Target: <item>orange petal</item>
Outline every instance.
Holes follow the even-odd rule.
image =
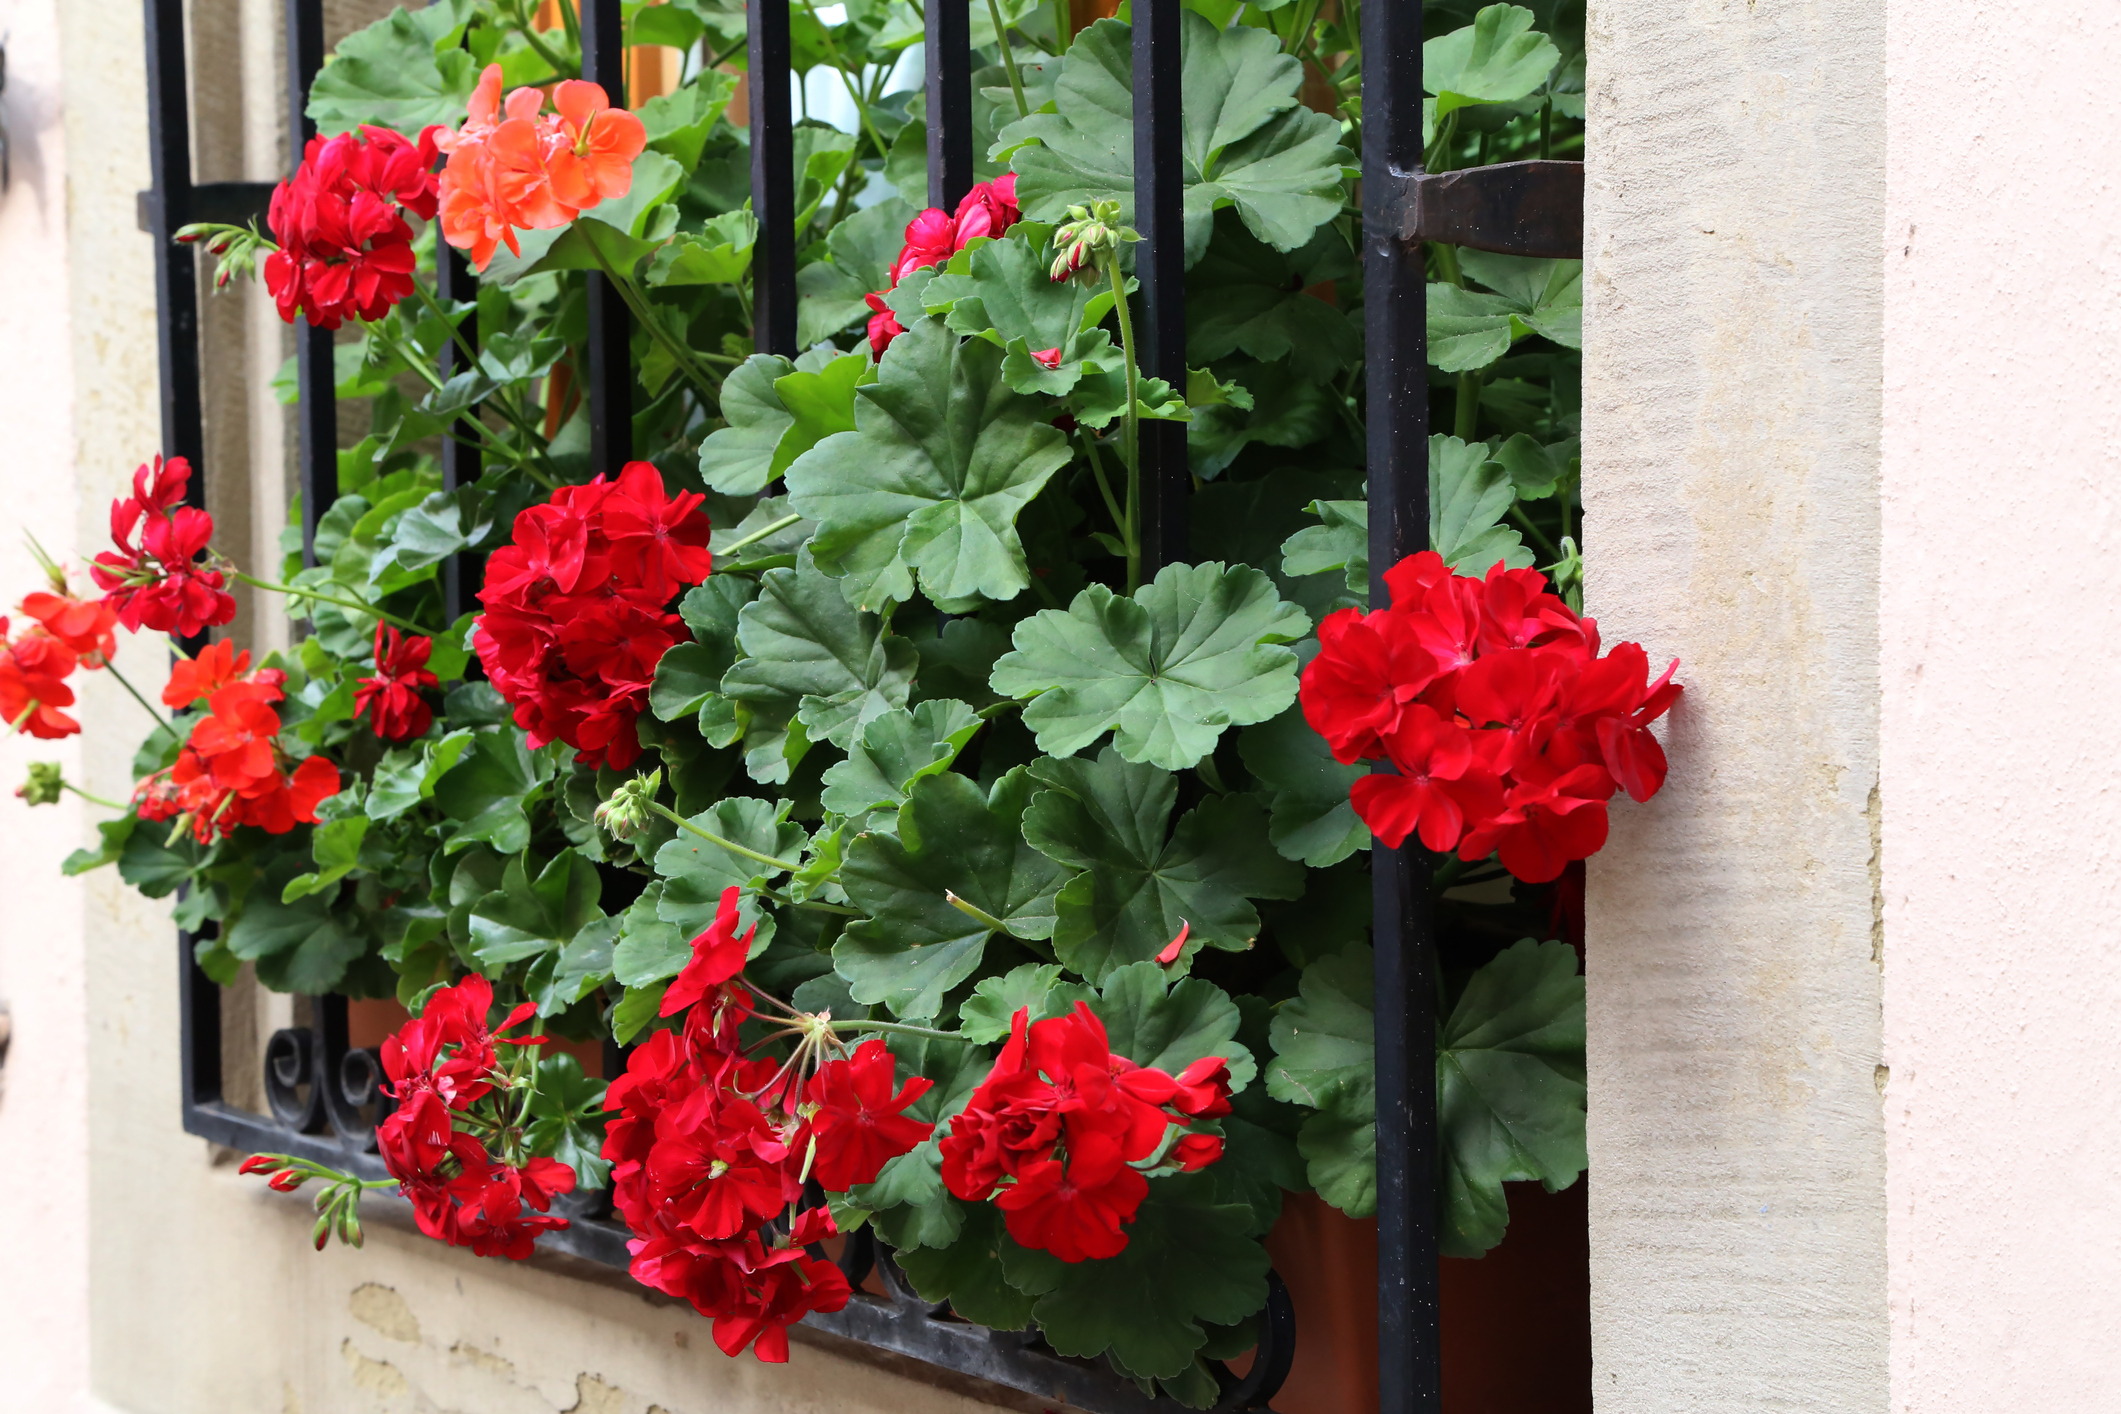
[[[594,114],[608,110],[610,106],[608,96],[599,84],[579,80],[567,80],[558,84],[553,93],[554,107],[578,133]]]

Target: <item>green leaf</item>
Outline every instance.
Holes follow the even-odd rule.
[[[1357,1218],[1374,1214],[1376,1205],[1373,998],[1372,952],[1366,944],[1315,961],[1303,970],[1298,998],[1283,1004],[1269,1031],[1275,1058],[1267,1068],[1266,1087],[1271,1097],[1315,1109],[1299,1133],[1298,1146],[1308,1164],[1311,1184],[1326,1201]]]
[[[892,198],[850,215],[834,227],[826,242],[827,259],[804,265],[798,272],[798,345],[807,347],[871,316],[865,295],[890,288],[890,267],[903,247],[903,230],[915,211],[907,202]]]
[[[1184,199],[1187,263],[1195,263],[1207,248],[1216,207],[1231,203],[1250,232],[1279,251],[1296,250],[1341,209],[1343,186],[1339,123],[1294,103],[1301,68],[1264,32],[1245,27],[1221,31],[1190,11],[1182,17],[1181,66],[1185,82]],[[1056,113],[1033,115],[1004,129],[1000,141],[1010,145],[1037,139],[1015,155],[1019,201],[1031,221],[1061,221],[1069,205],[1118,200],[1124,221],[1133,223],[1134,143],[1130,28],[1114,19],[1082,30],[1067,57],[1056,91]]]
[[[586,1076],[573,1056],[560,1054],[541,1058],[537,1065],[537,1088],[529,1103],[531,1121],[524,1132],[534,1154],[551,1157],[575,1169],[580,1190],[601,1189],[607,1182],[611,1164],[600,1156],[604,1124],[602,1106],[607,1083]]]
[[[1509,473],[1518,501],[1537,500],[1553,495],[1563,482],[1576,474],[1575,464],[1579,454],[1579,441],[1572,437],[1550,445],[1543,445],[1528,434],[1518,433],[1503,443],[1493,456]]]
[[[534,882],[529,879],[523,855],[510,860],[499,890],[480,899],[471,910],[468,927],[475,957],[487,967],[496,968],[546,952],[562,950],[591,920],[602,915],[598,903],[602,886],[594,864],[568,848],[547,863]]]
[[[737,283],[749,271],[759,227],[747,209],[713,218],[700,233],[683,233],[656,253],[644,280],[651,287],[709,286]]]
[[[1297,531],[1283,544],[1283,573],[1295,577],[1341,571],[1349,593],[1366,602],[1369,590],[1368,533],[1367,502],[1357,500],[1317,500],[1308,509],[1325,523]]]
[[[1509,473],[1498,463],[1488,460],[1485,443],[1465,443],[1454,437],[1431,435],[1429,465],[1430,545],[1456,573],[1479,577],[1498,561],[1511,568],[1530,567],[1535,559],[1517,531],[1500,523],[1516,500]]]
[[[414,11],[400,9],[341,40],[311,85],[306,110],[321,135],[332,136],[366,124],[387,127],[413,139],[429,124],[461,125],[477,78],[471,53],[457,46],[457,37],[474,8],[465,0],[448,0]]]
[[[1362,765],[1344,765],[1335,760],[1325,741],[1305,720],[1300,706],[1293,706],[1271,721],[1246,728],[1240,737],[1240,752],[1246,767],[1267,790],[1270,800],[1269,838],[1283,857],[1322,869],[1370,846],[1370,831],[1355,814],[1350,799],[1352,784],[1366,772]]]
[[[922,319],[894,341],[879,367],[878,381],[858,389],[854,430],[828,437],[797,459],[786,472],[791,507],[820,524],[811,547],[821,569],[844,578],[848,601],[875,609],[911,597],[916,573],[923,592],[937,602],[1013,598],[1031,582],[1015,518],[1070,456],[1064,435],[1050,424],[1046,407],[1011,390],[1001,376],[1002,350],[983,340],[960,341],[936,319]]]
[[[693,954],[688,935],[660,917],[660,907],[666,885],[660,878],[648,884],[641,895],[620,918],[620,932],[611,951],[611,968],[614,978],[626,988],[639,988],[676,976]]]
[[[857,387],[875,380],[875,365],[862,354],[845,354],[832,359],[816,370],[803,367],[806,360],[798,360],[794,371],[775,379],[775,391],[794,420],[776,452],[776,466],[782,470],[828,435],[856,430],[855,397]]]
[[[1024,814],[1036,785],[1022,767],[1006,773],[987,796],[968,777],[946,772],[915,781],[898,816],[898,837],[872,832],[855,839],[840,876],[850,901],[870,917],[850,923],[833,950],[835,970],[847,980],[857,1002],[885,1004],[897,1016],[932,1017],[940,1011],[944,994],[978,969],[991,931],[987,925],[948,903],[950,892],[1008,926],[1014,937],[1051,937],[1055,925],[1054,896],[1069,872],[1023,839]]]
[[[1538,1180],[1552,1193],[1570,1185],[1587,1165],[1584,1074],[1585,994],[1574,951],[1565,943],[1522,940],[1505,950],[1474,974],[1440,1031],[1437,1064],[1438,1121],[1446,1196],[1441,1245],[1446,1256],[1478,1256],[1501,1241],[1508,1216],[1502,1183],[1513,1180]]]
[[[687,830],[681,830],[655,853],[655,870],[666,882],[657,909],[658,916],[690,937],[711,923],[724,890],[729,887],[752,888],[785,872],[710,842]],[[692,818],[691,822],[707,832],[761,854],[795,864],[806,836],[802,827],[786,820],[790,802],[771,802],[752,797],[730,797]]]
[[[1281,254],[1251,235],[1232,214],[1217,214],[1213,243],[1187,276],[1187,359],[1205,364],[1239,352],[1263,362],[1289,361],[1288,367],[1300,378],[1324,383],[1354,364],[1361,356],[1360,330],[1346,312],[1306,291],[1309,287],[1354,270],[1345,240],[1332,228],[1321,229],[1309,244],[1293,255]]]
[[[1119,967],[1107,975],[1099,998],[1089,1004],[1106,1028],[1112,1051],[1140,1064],[1176,1076],[1195,1061],[1213,1055],[1228,1062],[1232,1094],[1244,1090],[1258,1072],[1250,1051],[1235,1039],[1242,1020],[1237,1006],[1222,989],[1202,979],[1187,977],[1171,985],[1163,968],[1152,959]]]
[[[1030,1020],[1039,1020],[1058,1013],[1061,1008],[1048,1010],[1048,1001],[1061,981],[1062,969],[1056,964],[1026,963],[999,977],[988,977],[979,982],[959,1010],[959,1033],[976,1042],[996,1042],[1011,1034],[1015,1012],[1028,1009]]]
[[[70,878],[118,861],[138,823],[138,816],[129,813],[97,823],[100,844],[95,850],[77,849],[70,854],[62,865],[62,873]]]
[[[1097,322],[1111,307],[1110,289],[1093,289],[1076,280],[1051,281],[1041,239],[1035,243],[1020,226],[1008,239],[983,242],[953,259],[948,268],[924,287],[922,297],[928,312],[944,314],[946,327],[959,334],[978,335],[1010,352],[1004,361],[1003,378],[1015,392],[1066,396],[1083,374],[1085,361],[1102,359],[1112,352],[1111,339]],[[1061,367],[1051,370],[1031,362],[1030,353],[1058,349]]]
[[[690,173],[697,165],[709,135],[733,93],[737,80],[717,70],[707,70],[676,92],[650,99],[638,109],[650,148],[671,157],[683,172]],[[636,24],[660,9],[683,14],[677,7],[643,7],[636,14]]]
[[[146,828],[133,830],[125,836],[117,858],[119,874],[123,881],[150,899],[165,897],[190,880],[204,859],[205,851],[188,832],[181,833],[174,843],[167,843],[171,825],[165,822],[147,822]],[[296,868],[288,871],[290,875],[300,869],[298,856]]]
[[[845,749],[867,722],[907,702],[918,654],[906,639],[885,632],[879,616],[852,608],[835,583],[814,565],[806,551],[795,567],[771,570],[763,577],[758,598],[741,608],[737,639],[744,654],[723,678],[722,693],[747,705],[797,716],[812,738],[823,738]]]
[[[600,988],[613,974],[614,947],[623,921],[617,917],[603,916],[586,923],[555,960],[551,971],[530,989],[540,1017],[553,1017]]]
[[[1167,840],[1165,831],[1176,800],[1176,780],[1156,767],[1127,763],[1109,746],[1096,760],[1039,760],[1028,769],[1050,789],[1038,793],[1024,817],[1024,835],[1034,847],[1061,864],[1085,871],[1064,885],[1057,899],[1056,957],[1096,985],[1124,964],[1152,959],[1187,925],[1200,944],[1241,951],[1251,945],[1259,930],[1259,916],[1246,898],[1294,897],[1302,888],[1302,870],[1279,856],[1267,842],[1264,811],[1247,795],[1213,797],[1183,818]]]
[[[444,845],[444,853],[452,853],[476,843],[488,843],[501,853],[518,853],[529,844],[530,828],[525,809],[554,774],[553,759],[548,752],[533,752],[521,734],[512,728],[476,732],[472,748],[462,760],[433,781],[433,798],[446,817],[458,823]]]
[[[1034,1300],[1009,1284],[1004,1275],[1002,1251],[1015,1245],[1006,1235],[1001,1212],[989,1203],[964,1204],[945,1196],[962,1217],[958,1236],[947,1244],[894,1252],[894,1259],[924,1301],[949,1301],[952,1312],[960,1318],[999,1331],[1020,1330],[1030,1322]]]
[[[629,988],[610,1015],[613,1038],[618,1045],[631,1044],[642,1032],[657,1020],[661,1001],[668,984],[659,982],[643,988]]]
[[[709,435],[701,444],[699,456],[700,474],[711,491],[732,496],[755,494],[784,472],[788,463],[776,456],[783,437],[795,422],[775,390],[775,380],[794,370],[791,360],[775,355],[754,354],[729,374],[722,385],[720,407],[727,425]]]
[[[1440,118],[1456,108],[1481,103],[1513,102],[1535,93],[1560,61],[1560,53],[1546,37],[1531,28],[1537,18],[1531,10],[1516,5],[1495,4],[1478,11],[1474,24],[1424,42],[1421,73],[1425,91],[1437,95],[1436,116]]]
[[[259,880],[240,915],[225,936],[226,950],[237,959],[254,962],[260,980],[273,989],[314,994],[335,990],[349,965],[366,951],[368,940],[352,920],[332,911],[321,897],[306,897],[284,904],[279,896],[302,863],[300,855],[291,853],[276,861]]]
[[[1092,584],[1065,610],[1044,610],[1017,624],[1014,651],[996,662],[990,683],[997,693],[1033,699],[1023,715],[1044,752],[1071,756],[1111,729],[1121,756],[1173,770],[1190,768],[1212,752],[1225,727],[1262,722],[1285,709],[1296,695],[1296,655],[1285,644],[1307,632],[1309,620],[1301,609],[1281,601],[1270,578],[1253,568],[1214,563],[1167,566],[1130,600]]]
[[[1444,372],[1457,373],[1483,369],[1507,354],[1516,335],[1511,304],[1500,296],[1469,290],[1445,282],[1430,282],[1427,301],[1428,361]]]
[[[1149,1195],[1127,1230],[1128,1246],[1114,1259],[1073,1264],[1049,1261],[1023,1264],[1037,1272],[1038,1299],[1033,1314],[1043,1336],[1060,1354],[1091,1358],[1108,1352],[1136,1376],[1172,1378],[1184,1371],[1207,1340],[1206,1324],[1227,1325],[1246,1320],[1266,1303],[1268,1254],[1249,1234],[1250,1208],[1214,1203],[1212,1182],[1202,1175],[1153,1181]]]
[[[1465,249],[1458,252],[1463,273],[1492,290],[1504,301],[1516,324],[1513,332],[1520,337],[1527,332],[1539,334],[1569,349],[1582,349],[1582,262],[1578,260],[1544,260]]]
[[[848,748],[848,758],[823,772],[822,805],[835,814],[854,816],[869,810],[903,805],[909,788],[918,780],[947,769],[982,724],[969,705],[952,699],[932,699],[910,709],[894,709],[871,720]]]
[[[370,822],[364,814],[337,819],[321,824],[312,831],[312,848],[317,870],[294,877],[283,887],[282,902],[289,903],[322,891],[358,867],[360,847]]]

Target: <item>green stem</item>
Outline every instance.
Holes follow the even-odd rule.
[[[1527,516],[1520,505],[1513,501],[1508,514],[1519,526],[1525,532],[1534,539],[1546,558],[1550,561],[1561,558],[1561,551]]]
[[[1454,435],[1462,441],[1473,442],[1476,438],[1482,381],[1477,372],[1459,374],[1454,427]]]
[[[342,598],[322,593],[315,589],[280,584],[259,579],[239,571],[231,571],[233,579],[252,587],[349,609],[377,618],[402,630],[423,636],[432,636],[435,632],[365,601],[354,598]]]
[[[993,931],[1013,936],[1013,932],[1004,921],[988,913],[969,901],[946,889],[945,900],[949,905]]]
[[[681,346],[664,330],[631,280],[616,270],[594,239],[587,239],[587,243],[604,274],[652,339],[662,346],[690,382],[719,407],[720,386],[693,362],[689,350]]]
[[[651,807],[675,824],[702,839],[747,859],[792,873],[799,871],[803,866],[756,851],[703,829],[659,802],[649,801]]]
[[[87,801],[100,807],[124,813],[129,810],[129,806],[108,800],[85,791],[69,782],[62,779],[61,788],[72,792]]]
[[[851,101],[856,105],[860,123],[881,156],[888,155],[889,148],[882,140],[869,116],[868,109],[839,55],[829,27],[820,22],[819,27],[829,59],[838,73]],[[803,0],[805,10],[809,12],[814,21],[817,17],[815,7],[811,0]]]
[[[508,453],[510,462],[552,491],[559,486],[559,474],[536,444],[544,439],[511,400],[503,396],[504,389],[498,388],[486,399],[524,439],[528,457],[543,463],[549,478],[528,465],[524,453],[493,438],[490,429],[480,429]],[[429,310],[442,320],[452,339],[467,360],[467,369],[475,369],[479,363],[479,353],[461,334],[454,318],[422,284],[415,280],[413,288]],[[460,421],[478,425],[476,418],[464,417]]]
[[[41,706],[41,699],[32,698],[19,715],[8,725],[8,735],[13,735],[19,733],[29,718],[35,714]]]
[[[1085,429],[1082,434],[1084,444],[1096,482],[1117,530],[1124,541],[1129,538],[1128,520],[1111,489],[1099,455],[1096,449],[1096,437]]]
[[[578,54],[581,50],[582,38],[576,0],[559,0],[558,7],[562,18],[564,31]]]
[[[538,32],[519,6],[512,18],[515,22],[510,26],[522,35],[533,52],[562,78],[577,78],[580,73],[579,64],[568,62],[544,43]],[[568,6],[563,2],[561,6],[563,14],[568,13]]]
[[[1141,579],[1141,547],[1138,532],[1140,512],[1140,488],[1138,422],[1138,364],[1129,302],[1116,251],[1107,250],[1100,253],[1113,288],[1125,363],[1125,389],[1126,403],[1123,426],[1123,452],[1127,474],[1125,538],[1128,570],[1127,591],[1130,595],[1139,590]]]
[[[874,1020],[851,1020],[842,1021],[835,1019],[831,1024],[834,1030],[868,1030],[890,1035],[902,1035],[941,1040],[958,1041],[966,1039],[959,1033],[915,1026],[903,1023]]]
[[[105,669],[142,707],[156,723],[161,730],[174,733],[170,723],[155,709],[116,667],[114,663],[106,663]]]
[[[1028,102],[1008,36],[1008,28],[1003,22],[996,0],[988,0],[988,6],[996,34],[997,45],[1001,53],[1012,93],[1021,118],[1029,116]]]
[[[719,553],[726,555],[731,554],[799,522],[802,518],[799,513],[791,513],[762,528],[744,536],[724,547]]]

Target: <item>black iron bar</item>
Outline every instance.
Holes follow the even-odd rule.
[[[584,397],[590,424],[591,472],[614,477],[633,454],[633,375],[631,363],[631,320],[622,296],[599,271],[585,276],[588,329]],[[614,109],[626,107],[623,17],[620,0],[581,0],[582,77],[603,87]]]
[[[303,322],[294,325],[297,384],[298,483],[301,497],[303,566],[314,567],[316,527],[338,495],[336,388],[333,332]],[[285,0],[287,102],[290,121],[290,168],[298,167],[317,128],[305,111],[309,89],[324,59],[324,25],[322,0]]]
[[[1135,171],[1135,226],[1144,239],[1133,247],[1141,316],[1136,325],[1138,363],[1143,376],[1165,379],[1182,393],[1186,384],[1181,58],[1181,0],[1134,0],[1132,41]],[[1187,553],[1187,499],[1190,489],[1185,424],[1145,418],[1139,431],[1143,577],[1152,577],[1162,566],[1184,560]]]
[[[477,279],[463,253],[437,240],[437,299],[446,309],[459,302],[474,304],[457,325],[458,336],[472,349],[478,349]],[[482,579],[483,556],[466,552],[447,557],[440,566],[444,622],[452,624],[476,602],[476,593]],[[452,493],[479,480],[482,470],[481,453],[473,440],[476,434],[465,429],[461,438],[444,439],[441,451],[442,489]],[[469,362],[455,340],[444,337],[438,357],[438,371],[445,380],[468,368]]]
[[[788,356],[797,354],[796,235],[794,228],[793,118],[790,88],[791,54],[788,0],[750,0],[748,37],[748,121],[751,146],[753,211],[760,224],[752,265],[754,342],[758,352]]]
[[[1442,1408],[1434,1039],[1434,955],[1429,865],[1417,844],[1397,850],[1373,849],[1380,1364],[1380,1414],[1436,1414]],[[1364,294],[1369,537],[1373,606],[1387,602],[1383,574],[1407,554],[1428,548],[1426,286],[1423,248],[1404,238],[1397,216],[1400,190],[1422,162],[1422,3],[1418,0],[1368,4],[1362,9],[1363,103]]]
[[[973,184],[975,161],[971,114],[970,4],[965,0],[930,0],[924,15],[925,34],[924,45],[928,171],[928,199],[930,206],[953,212]]]

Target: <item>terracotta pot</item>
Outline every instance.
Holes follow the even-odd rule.
[[[1508,1184],[1511,1219],[1506,1241],[1480,1260],[1444,1260],[1441,1273],[1445,1409],[1470,1414],[1589,1414],[1591,1403],[1587,1217],[1584,1182],[1551,1196],[1535,1183]],[[1271,1405],[1281,1414],[1365,1414],[1377,1408],[1376,1223],[1348,1218],[1311,1194],[1289,1195],[1266,1245],[1296,1307],[1297,1345],[1291,1375]]]

